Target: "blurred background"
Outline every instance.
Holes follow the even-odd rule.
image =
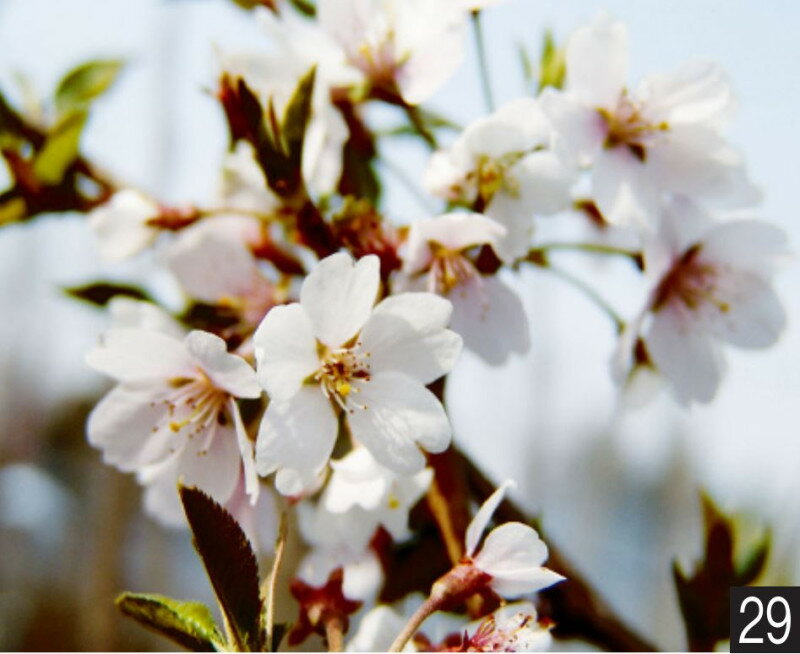
[[[621,411],[607,370],[615,336],[606,318],[577,291],[543,271],[525,271],[513,282],[523,296],[531,322],[533,348],[529,355],[492,370],[466,352],[449,385],[448,398],[458,441],[497,480],[513,476],[519,483],[516,499],[541,515],[547,532],[626,619],[666,650],[685,647],[669,566],[675,557],[687,564],[699,556],[702,536],[697,492],[705,488],[723,509],[740,512],[773,527],[774,545],[765,582],[798,584],[800,541],[800,329],[800,271],[793,265],[778,278],[777,288],[789,311],[789,326],[779,345],[765,352],[728,352],[729,370],[714,404],[684,410],[665,395],[641,410]],[[101,464],[100,455],[85,443],[83,424],[87,413],[110,384],[84,364],[84,356],[106,324],[104,314],[66,298],[59,289],[98,279],[145,280],[168,297],[177,291],[156,272],[152,254],[114,267],[102,262],[83,217],[61,215],[0,229],[0,649],[142,650],[169,646],[116,615],[111,600],[122,588],[210,601],[206,580],[192,553],[188,533],[166,531],[141,515],[139,492],[131,478]],[[0,0],[0,88],[18,100],[16,76],[23,74],[38,93],[46,96],[66,70],[88,59],[122,57],[130,63],[115,87],[95,106],[83,145],[88,157],[116,176],[171,202],[204,202],[215,183],[227,139],[222,114],[210,93],[219,70],[217,51],[264,47],[264,37],[252,15],[223,0]],[[716,59],[730,73],[741,104],[729,138],[746,152],[753,179],[765,189],[766,201],[758,214],[786,229],[795,248],[800,239],[796,192],[800,171],[800,89],[792,65],[800,59],[800,6],[791,0],[754,3],[743,0],[605,1],[515,0],[486,11],[483,20],[495,96],[499,102],[520,96],[524,88],[517,46],[523,42],[537,56],[545,28],[553,29],[558,43],[602,8],[625,20],[631,34],[631,82],[650,71],[671,69],[688,58]],[[430,105],[463,125],[485,112],[472,41],[465,63]],[[601,285],[601,291],[630,316],[641,288],[627,267],[565,258],[565,266]],[[425,214],[419,204],[387,169],[386,210],[403,221]],[[419,145],[397,141],[381,153],[417,182],[426,152]]]

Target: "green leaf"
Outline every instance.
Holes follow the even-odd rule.
[[[68,167],[77,159],[79,152],[80,138],[88,116],[86,110],[78,110],[65,115],[49,132],[43,145],[36,156],[33,167],[34,174],[39,181],[46,185],[55,186],[61,182]]]
[[[62,289],[64,293],[73,298],[84,301],[97,306],[106,306],[113,298],[122,296],[145,301],[152,301],[147,292],[136,286],[111,282],[98,281],[89,284],[72,287],[66,287]]]
[[[11,197],[0,204],[0,226],[23,220],[27,214],[27,206],[23,197]]]
[[[306,130],[310,119],[311,111],[311,105],[316,74],[316,67],[314,66],[301,78],[285,110],[281,127],[282,135],[290,163],[297,169],[301,169],[303,148]]]
[[[115,81],[124,64],[123,60],[98,60],[84,63],[69,71],[60,81],[55,93],[55,103],[57,110],[61,113],[66,113],[85,108],[95,99],[107,91]]]
[[[316,8],[315,3],[311,0],[290,0],[290,2],[295,8],[299,12],[307,17],[312,18],[316,16]]]
[[[224,508],[198,489],[179,485],[179,491],[185,512],[194,536],[194,544],[203,562],[224,615],[232,646],[238,651],[261,651],[265,640],[265,635],[261,618],[263,604],[260,593],[257,561],[246,536],[235,520]]]
[[[115,599],[115,604],[122,613],[150,629],[170,639],[188,650],[197,652],[218,651],[224,647],[224,640],[215,624],[210,609],[202,603],[181,601],[155,594],[140,594],[125,592]]]
[[[552,32],[548,29],[545,33],[543,47],[541,55],[540,64],[539,91],[549,86],[559,89],[563,87],[566,75],[566,63],[564,49],[556,47]]]

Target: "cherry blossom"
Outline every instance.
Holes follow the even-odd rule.
[[[570,207],[570,189],[575,177],[574,167],[562,156],[555,132],[536,99],[524,98],[506,104],[494,113],[471,124],[448,149],[434,153],[425,174],[425,184],[430,192],[449,201],[477,207],[506,228],[505,234],[496,240],[494,247],[501,259],[510,263],[527,253],[530,244],[534,214],[552,214]]]
[[[446,328],[453,306],[446,300],[430,293],[405,293],[387,298],[374,307],[379,291],[379,259],[371,254],[356,262],[341,252],[323,259],[303,282],[299,303],[272,308],[256,331],[254,341],[259,379],[271,400],[262,422],[257,444],[258,471],[265,476],[277,470],[276,485],[283,494],[296,494],[326,466],[337,437],[339,415],[344,419],[353,438],[366,447],[379,463],[401,474],[414,474],[424,467],[425,458],[419,448],[432,452],[442,452],[450,442],[451,428],[442,405],[425,386],[451,370],[460,351],[462,338]]]
[[[728,79],[717,65],[698,62],[687,63],[673,72],[648,75],[633,91],[626,87],[628,60],[628,34],[624,24],[602,12],[591,24],[576,31],[569,40],[566,50],[567,79],[564,92],[548,88],[541,96],[542,105],[568,145],[583,162],[592,165],[592,197],[607,221],[616,224],[650,224],[657,214],[664,192],[672,192],[724,206],[742,206],[755,203],[760,194],[747,179],[742,156],[724,140],[722,131],[735,103]]]
[[[425,101],[451,76],[463,58],[466,13],[464,7],[452,0],[320,0],[318,7],[320,25],[342,48],[350,64],[362,72],[374,86],[391,93],[397,90],[407,103],[414,105]]]
[[[252,446],[241,420],[235,398],[257,398],[261,393],[254,371],[243,359],[227,352],[224,340],[206,332],[192,330],[182,338],[154,329],[117,326],[107,331],[96,348],[88,354],[87,361],[92,367],[116,379],[118,383],[91,412],[87,427],[89,443],[103,451],[104,461],[126,472],[135,472],[140,483],[146,486],[144,503],[148,512],[166,524],[183,525],[185,519],[174,487],[180,478],[188,485],[196,485],[223,504],[233,496],[243,465],[247,492],[254,503],[258,495],[258,482],[255,472]]]
[[[108,202],[91,211],[89,215],[89,223],[96,236],[101,256],[108,261],[119,261],[132,257],[148,247],[155,241],[160,230],[147,224],[149,220],[155,218],[162,212],[157,204],[140,192],[132,189],[125,189],[115,193]]]
[[[644,311],[632,324],[624,338],[625,358],[616,362],[624,371],[633,368],[654,369],[667,378],[676,397],[683,403],[708,402],[715,396],[724,368],[724,361],[721,342],[748,349],[765,348],[776,342],[786,323],[785,311],[770,284],[770,277],[786,254],[785,234],[774,226],[755,220],[733,220],[716,223],[707,211],[685,199],[670,202],[663,215],[660,236],[647,251],[647,266],[656,283]]]
[[[539,624],[535,608],[531,602],[520,602],[506,605],[477,622],[470,625],[458,646],[450,651],[491,652],[531,652],[548,651],[552,644],[552,637],[548,628]]]
[[[410,225],[402,271],[395,284],[395,288],[409,290],[426,290],[442,295],[453,303],[451,328],[462,336],[466,347],[474,351],[490,364],[502,364],[511,352],[524,353],[529,349],[529,333],[526,315],[519,297],[496,275],[481,275],[474,262],[477,249],[485,245],[495,247],[507,232],[502,225],[480,214],[468,213],[451,213],[429,219],[416,221]]]

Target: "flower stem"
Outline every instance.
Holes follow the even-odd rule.
[[[406,644],[414,635],[425,619],[438,610],[442,601],[442,597],[435,593],[428,597],[412,616],[401,632],[395,639],[388,651],[391,652],[398,652],[402,651]]]
[[[411,124],[420,136],[432,150],[438,149],[438,144],[436,138],[426,125],[423,117],[417,106],[409,104],[403,100],[402,107]]]
[[[325,626],[325,631],[329,652],[342,652],[344,647],[344,641],[343,637],[344,631],[344,626],[342,620],[336,616],[326,621]]]
[[[268,579],[265,596],[265,628],[267,645],[270,651],[275,651],[277,643],[273,643],[275,606],[275,602],[278,576],[282,562],[288,532],[287,515],[285,511],[281,513],[275,549],[275,556],[271,573]]]
[[[638,264],[642,258],[642,252],[600,243],[576,242],[554,242],[541,245],[533,249],[529,255],[538,256],[536,255],[558,250],[571,251],[577,251],[600,254],[628,257]]]
[[[471,15],[473,29],[479,62],[480,77],[484,99],[486,106],[488,112],[493,112],[495,108],[488,67],[486,51],[480,19],[480,10],[474,10]]]

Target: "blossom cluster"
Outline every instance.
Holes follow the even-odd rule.
[[[603,13],[574,33],[557,53],[562,70],[535,94],[508,102],[465,127],[444,147],[435,136],[435,123],[420,106],[445,84],[461,62],[468,24],[492,3],[455,0],[319,0],[312,18],[285,2],[268,3],[255,12],[265,30],[265,52],[223,53],[219,93],[231,136],[217,194],[207,206],[167,207],[137,189],[121,188],[89,215],[102,255],[116,261],[155,247],[187,298],[185,309],[173,313],[152,302],[118,297],[109,302],[113,322],[86,360],[117,382],[89,417],[88,438],[108,463],[133,474],[145,490],[145,509],[162,523],[179,526],[184,521],[174,484],[179,481],[202,489],[231,512],[262,551],[270,552],[279,504],[295,507],[300,532],[310,548],[297,568],[298,598],[319,596],[307,589],[335,588],[352,612],[366,604],[351,644],[354,650],[387,648],[413,606],[375,605],[386,580],[385,547],[414,544],[413,513],[437,492],[437,457],[452,447],[453,431],[443,401],[444,378],[455,368],[463,345],[490,365],[501,365],[530,348],[528,318],[511,276],[522,266],[548,268],[555,249],[540,240],[541,224],[576,217],[589,242],[558,243],[559,249],[622,254],[636,263],[651,285],[638,313],[620,327],[611,373],[626,393],[644,378],[666,381],[679,402],[710,401],[718,390],[723,364],[721,343],[760,349],[776,342],[786,318],[769,280],[786,247],[780,230],[747,216],[761,196],[747,175],[743,157],[723,136],[733,104],[732,84],[716,65],[695,62],[627,84],[628,35],[624,24]],[[485,501],[452,549],[459,554],[431,590],[439,608],[464,598],[520,598],[562,580],[545,566],[548,550],[531,526],[508,521],[481,538],[504,495],[506,483]],[[400,226],[372,189],[377,136],[366,110],[372,102],[393,106],[433,150],[418,183],[442,211]],[[492,612],[492,601],[468,603],[474,623],[462,612],[419,630],[409,647],[461,651],[531,650],[549,647],[549,629],[528,600]]]

